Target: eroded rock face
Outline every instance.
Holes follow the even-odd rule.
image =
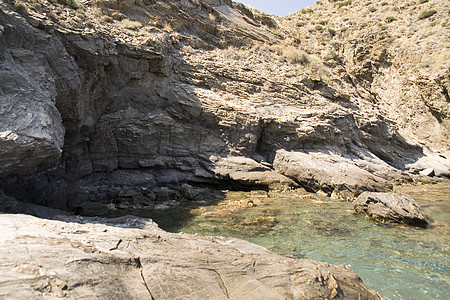
[[[427,148],[434,143],[419,143],[413,134],[403,135],[397,123],[385,117],[386,111],[381,109],[363,81],[354,80],[357,70],[322,62],[316,57],[292,46],[290,39],[274,32],[285,23],[229,1],[125,1],[117,8],[112,1],[82,2],[80,11],[54,2],[42,7],[23,0],[26,9],[7,0],[0,8],[2,14],[0,44],[3,81],[0,81],[3,101],[1,138],[4,163],[0,165],[1,185],[5,193],[20,199],[59,208],[77,208],[83,203],[114,196],[119,191],[180,187],[183,183],[196,184],[234,182],[250,188],[255,186],[300,185],[348,199],[366,190],[380,191],[390,187],[392,183],[409,181],[423,169],[433,168],[437,177],[450,175],[448,158],[441,152],[434,154]],[[25,83],[33,92],[31,98],[20,92]],[[23,109],[8,98],[28,103]],[[17,87],[10,83],[9,75],[21,82]],[[443,100],[435,92],[433,103]]]
[[[13,17],[0,9],[0,86],[0,178],[15,174],[26,174],[34,171],[39,164],[55,162],[61,155],[64,138],[64,129],[60,113],[55,105],[58,81],[71,75],[64,73],[70,69],[70,60],[59,39],[31,27],[24,19]]]
[[[53,217],[60,220],[41,219],[27,215],[0,214],[0,297],[20,299],[65,297],[78,299],[84,297],[106,299],[119,297],[130,299],[275,299],[313,299],[322,298],[345,299],[382,299],[377,293],[369,289],[354,272],[342,266],[336,266],[309,260],[300,260],[273,253],[264,248],[241,240],[216,237],[203,237],[184,234],[171,234],[160,229],[150,220],[128,217],[116,219],[76,218],[62,215]]]
[[[366,215],[376,221],[383,223],[398,223],[421,227],[426,227],[433,222],[432,218],[428,216],[416,202],[409,196],[405,194],[389,193],[363,192],[354,202],[354,209],[358,212]]]
[[[211,159],[215,166],[214,171],[217,176],[228,178],[233,181],[240,182],[244,185],[253,186],[261,186],[278,187],[276,186],[295,187],[299,185],[296,182],[281,174],[273,170],[271,164],[263,161],[262,162],[258,162],[250,158],[240,156],[236,157],[212,157]]]

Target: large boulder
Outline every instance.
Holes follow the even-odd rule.
[[[249,186],[267,186],[271,187],[284,186],[296,186],[295,182],[287,177],[275,171],[271,167],[271,165],[263,161],[258,162],[250,158],[239,156],[217,157],[213,156],[209,158],[214,165],[213,173],[220,178],[228,178],[236,182]]]
[[[87,298],[110,299],[122,298],[131,299],[342,299],[382,299],[377,293],[369,289],[354,272],[343,266],[336,266],[309,260],[300,260],[271,252],[266,249],[242,240],[216,237],[203,237],[195,235],[167,233],[160,229],[152,221],[133,217],[107,219],[58,216],[59,220],[42,219],[26,215],[0,214],[0,299],[52,299],[62,297],[73,299]]]
[[[349,200],[365,191],[383,191],[392,187],[386,180],[369,172],[366,168],[361,167],[361,161],[358,162],[341,156],[318,152],[312,153],[308,153],[280,150],[276,154],[274,165],[275,170],[299,183],[306,188],[312,191],[322,191],[328,194],[342,199]]]
[[[421,227],[426,227],[433,222],[432,218],[426,214],[420,206],[409,196],[405,194],[394,193],[363,192],[354,202],[354,209],[358,212],[366,215],[376,221],[384,223],[399,223]]]

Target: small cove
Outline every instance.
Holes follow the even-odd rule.
[[[374,289],[387,299],[446,299],[450,291],[450,239],[449,235],[450,223],[450,183],[443,184],[398,187],[397,191],[407,193],[413,197],[436,222],[431,227],[426,229],[375,223],[354,212],[352,203],[333,200],[325,196],[299,191],[280,193],[262,191],[242,192],[227,191],[223,200],[211,206],[201,206],[184,213],[169,213],[151,217],[164,229],[168,231],[241,238],[265,247],[273,251],[301,258],[308,258],[335,264],[343,264],[354,270],[368,286]]]

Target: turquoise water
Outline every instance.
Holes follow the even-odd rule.
[[[322,196],[301,191],[285,193],[243,192],[225,192],[225,199],[213,206],[208,206],[192,209],[189,213],[155,218],[162,228],[175,232],[198,233],[204,235],[216,235],[241,238],[263,246],[273,251],[295,256],[299,258],[309,258],[334,264],[343,264],[354,270],[368,286],[374,289],[387,299],[449,299],[450,291],[450,239],[449,235],[450,197],[450,184],[441,184],[407,187],[403,187],[398,190],[409,193],[435,220],[434,225],[428,229],[376,224],[362,216],[355,214],[351,203],[338,201]]]

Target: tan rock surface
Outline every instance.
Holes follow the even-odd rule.
[[[313,299],[321,298],[348,299],[382,299],[379,295],[366,287],[354,272],[342,266],[335,266],[310,260],[301,260],[272,253],[266,249],[241,240],[216,237],[204,237],[185,234],[170,234],[160,229],[150,220],[128,217],[116,219],[78,218],[59,216],[57,220],[42,219],[26,215],[0,214],[0,297],[4,299],[25,299],[36,298],[49,299],[64,298],[75,299],[86,298],[109,299],[115,298],[128,299]]]

